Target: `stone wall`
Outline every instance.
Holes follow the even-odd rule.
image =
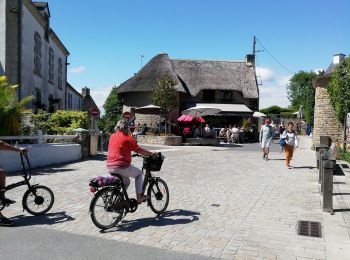
[[[144,135],[138,135],[137,138],[137,142],[141,144],[147,144],[166,145],[171,145],[175,146],[182,145],[182,137],[180,136],[162,136]]]
[[[330,136],[333,142],[343,142],[344,138],[344,132],[343,123],[339,122],[337,118],[334,110],[330,102],[330,98],[326,88],[330,78],[322,78],[314,81],[314,86],[316,87],[315,98],[314,124],[313,137],[313,143],[314,145],[319,143],[319,136]]]

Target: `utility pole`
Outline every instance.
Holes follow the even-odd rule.
[[[139,55],[140,57],[140,67],[142,70],[142,61],[144,57],[144,55],[140,53]]]
[[[254,34],[253,43],[253,53],[252,53],[255,57],[256,49],[256,37]]]

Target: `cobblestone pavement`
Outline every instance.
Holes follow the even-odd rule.
[[[284,156],[276,145],[267,162],[263,160],[258,143],[232,147],[163,147],[162,153],[166,156],[162,170],[156,174],[166,180],[170,190],[170,202],[167,213],[157,219],[150,209],[143,205],[133,214],[128,214],[118,227],[102,234],[93,224],[88,213],[89,204],[93,195],[89,191],[88,182],[89,176],[106,175],[105,162],[100,158],[73,163],[55,168],[42,169],[34,181],[49,186],[54,192],[56,201],[51,211],[44,217],[34,217],[22,211],[21,202],[4,210],[4,214],[15,219],[18,225],[32,225],[44,228],[58,230],[108,239],[121,241],[196,254],[227,259],[325,259],[325,239],[300,236],[296,233],[297,220],[323,221],[315,165],[314,152],[310,150],[310,139],[302,138],[300,147],[296,152],[292,164],[295,168],[287,169],[283,160]],[[8,196],[20,202],[24,189],[20,188],[8,192]],[[135,166],[141,166],[141,158],[134,158]],[[18,177],[8,177],[9,184]],[[129,194],[134,194],[132,186]]]

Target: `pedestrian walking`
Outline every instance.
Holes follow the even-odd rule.
[[[298,140],[296,131],[294,130],[294,126],[293,122],[289,122],[287,128],[283,133],[281,137],[283,139],[285,139],[285,143],[286,142],[284,147],[285,153],[285,161],[286,165],[289,169],[291,168],[290,163],[294,153],[294,149],[298,147]]]
[[[274,129],[271,125],[271,120],[267,118],[265,121],[265,125],[262,126],[260,131],[260,135],[259,139],[261,144],[263,155],[263,159],[267,161],[268,160],[269,150],[269,149],[271,145],[271,141],[274,135]]]

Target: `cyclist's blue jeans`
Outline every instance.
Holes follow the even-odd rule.
[[[142,193],[142,189],[143,179],[142,171],[138,168],[132,165],[129,166],[125,168],[108,168],[108,172],[111,174],[115,173],[119,174],[123,177],[123,181],[127,189],[130,183],[130,178],[128,177],[132,177],[135,178],[135,187],[136,193]]]

